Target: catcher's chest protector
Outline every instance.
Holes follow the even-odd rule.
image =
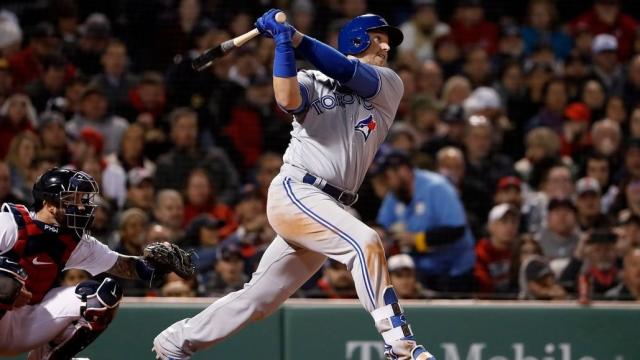
[[[40,221],[32,219],[27,208],[23,205],[5,204],[2,208],[2,212],[11,212],[14,216],[18,229],[18,238],[13,248],[4,255],[19,263],[24,268],[28,275],[25,286],[33,295],[29,304],[38,304],[48,291],[56,285],[56,281],[71,254],[80,240],[73,231],[67,231],[59,226],[46,224]]]

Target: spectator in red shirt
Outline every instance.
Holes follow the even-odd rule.
[[[31,39],[27,47],[9,57],[10,66],[13,77],[13,84],[15,89],[20,90],[28,83],[39,78],[43,71],[43,67],[42,63],[44,59],[55,54],[58,47],[59,41],[55,36],[55,29],[48,23],[40,23],[36,27],[31,35]],[[74,67],[68,64],[65,71],[65,79],[69,79],[74,74]]]
[[[183,221],[183,227],[190,223],[194,218],[200,214],[208,213],[218,220],[226,224],[219,229],[219,234],[221,239],[225,238],[235,231],[238,226],[234,213],[231,207],[217,201],[215,193],[215,186],[206,170],[199,168],[195,168],[189,175],[185,191],[185,205]]]
[[[499,293],[505,293],[509,291],[510,279],[510,271],[512,255],[512,247],[517,238],[520,219],[520,212],[516,207],[510,204],[503,203],[494,207],[489,214],[488,227],[490,237],[479,240],[476,246],[476,261],[474,274],[479,292],[484,294]]]
[[[494,24],[484,19],[484,10],[480,0],[459,0],[451,25],[453,36],[459,46],[465,51],[475,47],[480,47],[484,49],[492,56],[497,51],[498,31],[498,27]]]
[[[632,54],[632,47],[636,34],[637,22],[633,17],[620,13],[620,4],[619,0],[595,0],[593,8],[587,11],[571,22],[570,27],[571,31],[575,34],[582,29],[589,29],[591,33],[596,34],[608,33],[616,36],[619,44],[617,53],[620,60],[627,61]]]

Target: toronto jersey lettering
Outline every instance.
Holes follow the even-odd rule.
[[[284,156],[284,162],[296,166],[324,179],[331,184],[348,191],[356,192],[363,181],[367,171],[378,149],[384,141],[394,119],[403,91],[402,81],[394,71],[388,68],[374,66],[380,79],[378,91],[372,98],[364,99],[339,83],[316,70],[303,70],[298,72],[298,80],[308,93],[309,105],[303,113],[295,115],[291,134],[292,138]]]

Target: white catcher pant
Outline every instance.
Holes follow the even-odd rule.
[[[31,354],[29,359],[38,359],[37,353],[41,353],[40,349],[48,349],[48,343],[66,330],[72,323],[80,318],[80,311],[81,301],[75,295],[75,286],[54,288],[48,292],[41,303],[34,305],[29,305],[7,312],[0,321],[0,355],[11,355],[34,349],[38,349]]]
[[[331,197],[315,187],[296,180],[302,178],[300,171],[285,164],[281,172],[272,182],[268,196],[267,213],[270,223],[278,235],[265,252],[253,277],[241,290],[231,293],[220,299],[192,318],[179,321],[168,328],[156,338],[155,343],[166,354],[179,357],[216,344],[251,322],[270,315],[320,268],[328,257],[347,265],[352,274],[360,301],[369,312],[383,305],[382,294],[385,288],[390,285],[384,251],[378,234],[348,212]]]

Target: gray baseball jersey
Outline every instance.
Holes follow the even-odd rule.
[[[296,115],[291,134],[292,138],[284,156],[284,162],[306,170],[310,173],[322,178],[333,185],[349,191],[356,192],[362,183],[375,154],[385,139],[394,119],[404,89],[402,81],[394,71],[388,68],[373,66],[379,74],[380,81],[377,93],[369,99],[365,99],[343,87],[335,80],[316,70],[303,70],[298,73],[298,81],[307,91],[310,104],[306,112]]]

